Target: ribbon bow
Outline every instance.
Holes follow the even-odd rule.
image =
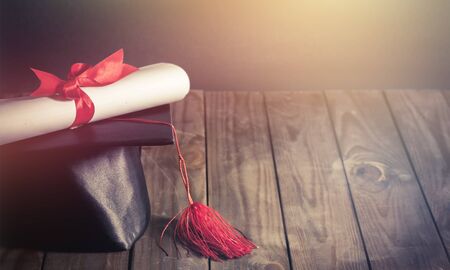
[[[88,123],[93,117],[95,110],[94,104],[90,98],[80,87],[89,87],[104,86],[117,81],[135,71],[139,68],[123,63],[123,49],[120,49],[97,64],[93,67],[85,63],[76,63],[72,65],[65,81],[50,73],[31,68],[34,73],[40,81],[40,85],[36,90],[31,93],[31,96],[38,97],[52,97],[64,100],[74,100],[76,107],[76,118],[70,127],[76,127]]]

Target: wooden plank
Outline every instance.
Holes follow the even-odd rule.
[[[231,223],[243,232],[259,246],[251,255],[238,259],[226,261],[222,263],[212,262],[211,269],[289,269],[289,263],[275,174],[271,150],[267,123],[262,94],[258,92],[205,92],[206,108],[208,183],[209,204],[216,209]]]
[[[44,254],[43,252],[27,250],[17,249],[12,249],[0,248],[0,269],[5,270],[41,270],[42,264],[44,258]]]
[[[445,93],[437,90],[393,90],[385,92],[395,120],[397,124],[402,137],[429,205],[446,247],[447,251],[450,250],[450,132],[450,98],[446,100]],[[450,92],[446,91],[448,97]]]
[[[381,91],[336,91],[326,92],[331,116],[333,121],[345,168],[350,186],[372,269],[450,269],[449,263],[417,181],[415,177]]]
[[[152,214],[152,220],[149,228],[142,238],[136,242],[133,252],[132,270],[143,269],[208,269],[208,260],[191,255],[189,257],[181,246],[179,255],[173,243],[172,231],[167,232],[162,244],[169,254],[167,257],[157,246],[161,232],[168,221],[182,209],[187,206],[187,202],[185,193],[178,170],[178,161],[174,145],[154,147],[144,147],[142,153],[142,161],[149,191]],[[184,100],[173,105],[173,122],[178,131],[181,146],[187,165],[191,183],[192,195],[194,200],[206,203],[205,135],[204,122],[203,91],[192,91]]]
[[[53,270],[66,269],[74,270],[77,269],[81,270],[86,269],[93,269],[124,270],[128,269],[128,250],[123,252],[105,253],[53,253],[55,252],[48,253],[44,265],[45,270],[49,269]]]
[[[272,141],[285,217],[288,239],[294,269],[368,269],[367,260],[355,216],[353,212],[351,199],[341,161],[337,148],[324,99],[322,93],[317,91],[303,91],[299,92],[266,92],[265,94]]]

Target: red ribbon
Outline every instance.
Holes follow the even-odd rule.
[[[50,73],[31,68],[40,81],[40,86],[30,95],[36,97],[52,97],[64,100],[74,100],[76,108],[76,118],[70,127],[76,127],[88,123],[93,117],[95,110],[95,106],[90,98],[80,87],[91,87],[104,86],[115,82],[139,69],[133,66],[123,63],[123,49],[120,49],[97,64],[92,67],[85,63],[76,63],[72,65],[65,81]]]

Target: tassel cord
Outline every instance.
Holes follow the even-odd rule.
[[[123,121],[140,123],[149,124],[156,124],[170,126],[172,133],[174,139],[178,157],[179,167],[180,174],[186,191],[186,195],[190,206],[194,203],[190,192],[190,183],[187,171],[187,168],[185,160],[182,154],[176,129],[174,125],[170,123],[162,121],[145,119],[137,118],[113,118],[110,120],[119,121]],[[176,215],[178,216],[180,214],[180,213]]]
[[[179,169],[180,173],[186,192],[187,198],[189,205],[193,205],[193,200],[190,191],[190,184],[185,160],[182,154],[181,148],[179,142],[178,135],[176,129],[174,125],[170,123],[162,121],[145,119],[139,118],[120,118],[116,117],[109,120],[118,121],[133,122],[137,123],[150,124],[156,124],[168,126],[170,127],[175,143],[179,164]],[[169,227],[175,220],[185,209],[181,209],[176,215],[172,217],[169,221],[164,227],[160,235],[158,245],[161,250],[168,256],[168,252],[162,247],[162,240],[166,232]],[[176,229],[174,232],[174,240],[176,239],[175,234],[176,236]]]

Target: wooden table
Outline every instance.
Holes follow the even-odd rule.
[[[173,107],[174,123],[180,131],[182,147],[189,167],[194,198],[213,206],[260,246],[251,256],[219,263],[189,255],[181,248],[178,256],[169,233],[162,244],[170,253],[166,257],[155,244],[164,223],[186,205],[185,195],[178,173],[174,146],[144,148],[142,156],[152,205],[152,222],[146,233],[129,252],[85,254],[53,253],[3,249],[0,254],[0,269],[272,269],[450,269],[449,257],[450,243],[450,91],[425,90],[355,91],[330,91],[268,92],[212,92],[192,91],[186,99]]]

